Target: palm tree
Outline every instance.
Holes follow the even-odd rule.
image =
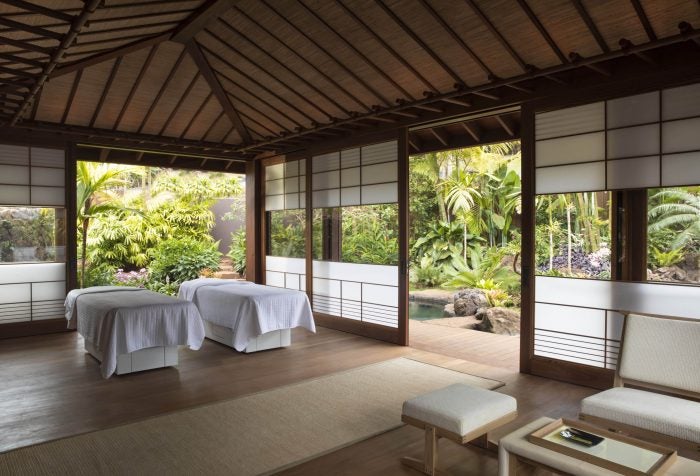
[[[121,208],[108,201],[111,197],[110,189],[127,183],[125,175],[134,171],[129,168],[117,165],[104,163],[84,162],[79,161],[76,165],[77,191],[77,213],[78,225],[82,234],[81,271],[80,286],[83,287],[85,280],[85,275],[88,231],[91,219],[97,215],[112,210],[120,210]]]
[[[700,242],[700,193],[685,189],[675,188],[658,191],[650,197],[650,203],[657,203],[648,210],[649,232],[655,232],[665,229],[671,229],[678,232],[671,243],[671,249],[679,249],[689,244]]]

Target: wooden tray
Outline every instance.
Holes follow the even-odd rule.
[[[528,435],[528,440],[532,443],[573,458],[628,476],[647,476],[661,474],[673,464],[677,456],[677,452],[673,449],[608,431],[578,420],[558,419]],[[560,427],[574,427],[605,438],[600,444],[590,448],[572,443],[557,435]],[[636,460],[638,450],[637,468],[632,464],[625,464],[624,460]]]

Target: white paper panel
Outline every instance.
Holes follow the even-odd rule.
[[[37,166],[58,167],[65,168],[65,152],[61,149],[50,149],[35,147],[31,147],[31,162],[32,166]]]
[[[545,304],[541,303],[535,303],[535,328],[558,332],[594,337],[604,338],[606,327],[604,310]]]
[[[660,137],[658,124],[647,125],[607,131],[607,155],[608,159],[644,156],[658,154],[660,150]]]
[[[285,283],[285,287],[288,289],[300,290],[300,275],[296,274],[287,274],[286,276]]]
[[[339,170],[334,170],[336,171],[332,171],[321,173],[314,173],[312,176],[312,190],[322,190],[327,189],[336,188],[340,187],[340,174]]]
[[[344,281],[341,287],[343,299],[359,301],[362,299],[362,284],[355,282],[350,282]]]
[[[299,191],[299,184],[300,180],[299,177],[293,177],[289,178],[285,178],[284,181],[284,192],[287,193],[294,193]]]
[[[284,176],[284,164],[274,164],[276,165],[265,166],[265,179],[268,180],[282,179]]]
[[[6,284],[0,285],[0,304],[16,303],[21,302],[29,302],[31,299],[31,284],[27,283],[21,284]],[[3,270],[4,264],[0,268],[0,279],[5,278],[6,271]]]
[[[605,157],[605,132],[597,132],[595,133],[585,134],[541,141],[536,141],[536,167],[603,160]]]
[[[362,165],[367,165],[377,163],[390,161],[398,159],[398,145],[397,141],[391,141],[362,147],[361,151],[362,157]]]
[[[265,192],[267,196],[274,195],[279,195],[284,193],[284,179],[276,179],[272,180],[266,181],[265,186]]]
[[[536,169],[536,194],[564,193],[582,191],[594,191],[605,190],[605,161],[590,163],[541,168]]]
[[[355,148],[353,149],[347,149],[340,152],[341,156],[341,167],[343,168],[360,167],[360,148]]]
[[[700,116],[700,83],[691,85],[669,89],[662,91],[663,111],[663,120],[668,120],[694,116]]]
[[[604,102],[600,102],[538,114],[536,116],[536,140],[595,131],[599,131],[604,129]]]
[[[314,277],[313,282],[313,293],[318,295],[334,297],[339,298],[341,297],[341,283],[339,280]]]
[[[664,155],[662,159],[662,186],[700,185],[700,152],[693,152],[682,154]]]
[[[546,357],[590,366],[599,367],[603,367],[602,357],[595,358],[591,356],[587,356],[586,358],[580,357],[581,353],[574,351],[569,351],[561,349],[554,349],[550,350],[538,347],[536,343],[535,345],[534,355],[542,357]]]
[[[0,165],[0,186],[7,185],[29,185],[29,167],[6,165]]]
[[[362,301],[370,303],[379,304],[387,306],[398,307],[398,293],[396,288],[378,285],[363,283],[362,286]]]
[[[288,162],[284,163],[284,176],[287,177],[294,177],[299,175],[299,162],[297,161],[290,161],[292,162]]]
[[[607,311],[607,324],[606,335],[608,339],[619,340],[621,339],[623,326],[624,322],[624,315],[618,312],[612,311]]]
[[[356,167],[357,168],[353,168],[345,169],[341,170],[341,186],[344,187],[355,186],[360,185],[360,179],[361,175],[360,168]]]
[[[63,186],[65,182],[64,169],[60,169],[39,167],[31,166],[31,177],[32,185],[55,186]]]
[[[542,303],[563,304],[582,307],[682,317],[700,319],[700,308],[697,304],[700,300],[700,287],[649,283],[637,283],[536,276],[535,300]]]
[[[284,195],[273,195],[271,196],[265,196],[265,207],[266,211],[280,210],[284,210]]]
[[[288,210],[292,209],[296,209],[300,208],[299,199],[299,193],[293,193],[289,194],[284,194],[284,208]]]
[[[662,130],[663,152],[667,153],[693,151],[700,150],[700,118],[693,118],[663,123]]]
[[[24,146],[17,146],[4,144],[0,144],[0,164],[13,165],[29,165],[29,148]]]
[[[0,284],[13,283],[53,281],[60,281],[65,279],[65,263],[39,263],[37,264],[8,264],[0,265]]]
[[[30,200],[29,191],[29,186],[24,186],[2,185],[0,188],[0,204],[17,205],[28,205]]]
[[[281,287],[285,287],[285,277],[284,273],[282,273],[271,271],[266,271],[266,279],[265,283],[269,286]]]
[[[660,118],[660,112],[659,91],[652,91],[654,92],[620,98],[607,101],[607,128],[614,128],[646,123],[659,122]]]
[[[652,157],[647,157],[615,160],[607,162],[607,190],[640,188],[657,187],[660,185],[660,159],[657,155]]]
[[[393,183],[362,186],[361,194],[362,198],[362,204],[365,205],[369,204],[390,203],[398,202],[398,186],[396,182]]]
[[[315,277],[379,284],[394,286],[398,286],[398,266],[376,265],[347,263],[313,260],[313,272]]]
[[[398,163],[396,161],[362,167],[362,185],[389,182],[397,181]]]
[[[46,205],[63,206],[65,202],[65,191],[63,187],[45,187],[31,186],[31,205]]]
[[[346,206],[361,205],[361,187],[350,187],[348,188],[340,188],[341,200],[341,206]]]
[[[304,209],[306,206],[306,194],[304,193],[300,193],[299,196],[299,208]]]
[[[338,169],[340,168],[340,156],[339,152],[334,152],[312,157],[312,172],[314,173]]]
[[[52,300],[65,299],[66,295],[66,288],[65,281],[58,282],[32,283],[32,299],[35,301],[41,301]]]
[[[301,258],[292,258],[267,255],[266,258],[265,265],[267,270],[272,271],[300,274],[305,274],[305,259]]]
[[[331,207],[335,207],[339,206],[340,202],[340,196],[339,189],[331,189],[333,190],[314,191],[312,198],[312,206],[315,208]]]
[[[306,190],[306,178],[305,176],[301,176],[299,182],[299,188],[300,192],[305,192]]]

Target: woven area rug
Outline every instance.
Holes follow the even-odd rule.
[[[242,475],[265,474],[280,470],[401,426],[400,415],[402,402],[408,398],[455,383],[461,382],[488,389],[498,388],[502,383],[404,358],[398,358],[246,396],[163,415],[113,428],[88,433],[14,450],[0,455],[0,474],[69,474],[73,475],[116,474],[229,474]]]

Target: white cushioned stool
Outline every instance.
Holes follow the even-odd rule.
[[[401,459],[402,463],[430,475],[435,475],[437,460],[437,442],[440,437],[444,437],[463,445],[482,437],[481,442],[486,443],[488,432],[514,419],[517,415],[517,403],[513,397],[464,384],[454,384],[442,389],[419,396],[404,402],[402,410],[402,421],[425,430],[425,461],[405,457]]]

